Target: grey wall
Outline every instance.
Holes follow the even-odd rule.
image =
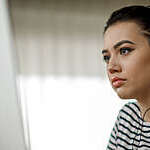
[[[108,17],[112,11],[119,8],[127,5],[136,4],[141,4],[146,5],[150,4],[150,0],[128,0],[124,1],[120,0],[115,1],[107,0],[43,0],[30,0],[25,1],[17,0],[11,0],[11,10],[17,42],[18,49],[18,53],[20,65],[20,73],[23,75],[52,75],[91,76],[95,76],[104,77],[104,65],[99,51],[103,46],[102,41],[102,33],[105,22]]]
[[[0,52],[1,50],[0,57],[0,66],[1,70],[0,75],[0,149],[3,150],[25,150],[26,148],[24,136],[23,122],[22,122],[20,105],[19,104],[19,97],[17,93],[16,70],[17,72],[16,65],[17,64],[14,60],[13,57],[15,53],[11,41],[11,36],[9,23],[8,12],[5,0],[1,0],[0,3]]]

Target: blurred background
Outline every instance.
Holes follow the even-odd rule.
[[[106,147],[110,133],[119,110],[126,101],[120,100],[116,95],[109,84],[105,70],[105,66],[102,60],[101,51],[103,47],[103,30],[105,23],[112,11],[127,5],[135,4],[150,5],[150,0],[128,0],[124,1],[120,0],[115,1],[107,0],[49,0],[8,0],[11,28],[13,32],[13,43],[15,48],[18,65],[18,72],[17,77],[19,80],[19,90],[21,97],[22,111],[24,123],[25,136],[28,145],[28,149],[37,150],[56,150],[60,149],[65,150],[104,150]]]

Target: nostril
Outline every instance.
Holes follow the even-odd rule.
[[[117,72],[117,70],[115,69],[111,69],[113,68],[109,69],[109,72],[112,73]]]
[[[112,66],[108,68],[108,70],[110,73],[121,72],[121,67],[116,65],[114,66]]]

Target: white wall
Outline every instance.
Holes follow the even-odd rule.
[[[25,150],[25,144],[23,130],[21,115],[21,113],[19,105],[19,100],[18,100],[16,84],[15,63],[12,59],[12,53],[14,53],[14,49],[12,49],[11,40],[11,34],[9,28],[9,20],[8,11],[6,5],[6,0],[1,0],[0,3],[0,69],[1,67],[0,76],[0,149],[3,150]]]
[[[96,77],[104,78],[104,67],[102,63],[101,55],[100,51],[103,47],[102,34],[105,22],[112,11],[118,8],[128,5],[134,4],[138,5],[139,4],[148,5],[150,2],[146,0],[128,0],[124,1],[120,0],[115,1],[107,0],[76,0],[78,1],[70,0],[44,0],[44,2],[41,0],[32,0],[28,1],[22,0],[11,0],[12,16],[14,24],[17,46],[17,50],[19,58],[20,68],[20,74],[29,76],[34,75],[40,75],[44,76],[55,75],[85,76]]]
[[[118,112],[123,102],[126,103],[128,101],[117,101],[118,99],[113,91],[107,87],[106,81],[100,80],[100,78],[104,78],[104,67],[101,62],[100,52],[99,54],[98,51],[102,46],[102,40],[101,36],[105,21],[113,10],[126,5],[135,4],[148,4],[150,1],[128,0],[124,1],[120,0],[115,1],[109,0],[43,0],[32,0],[28,1],[22,0],[12,0],[12,14],[15,27],[15,31],[20,65],[20,73],[22,81],[22,100],[28,103],[29,122],[31,141],[31,146],[32,150],[101,150],[105,149],[110,133]],[[73,78],[69,79],[68,77],[64,80],[62,77],[64,75],[83,76],[83,78]],[[62,78],[57,78],[58,73],[61,77]],[[90,78],[85,78],[85,76],[90,76]]]

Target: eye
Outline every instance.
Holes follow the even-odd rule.
[[[121,55],[125,55],[130,52],[132,51],[132,49],[128,47],[124,48],[122,48],[120,49],[120,53]]]
[[[105,55],[104,57],[103,55],[103,60],[106,62],[108,62],[110,58],[110,56]]]

